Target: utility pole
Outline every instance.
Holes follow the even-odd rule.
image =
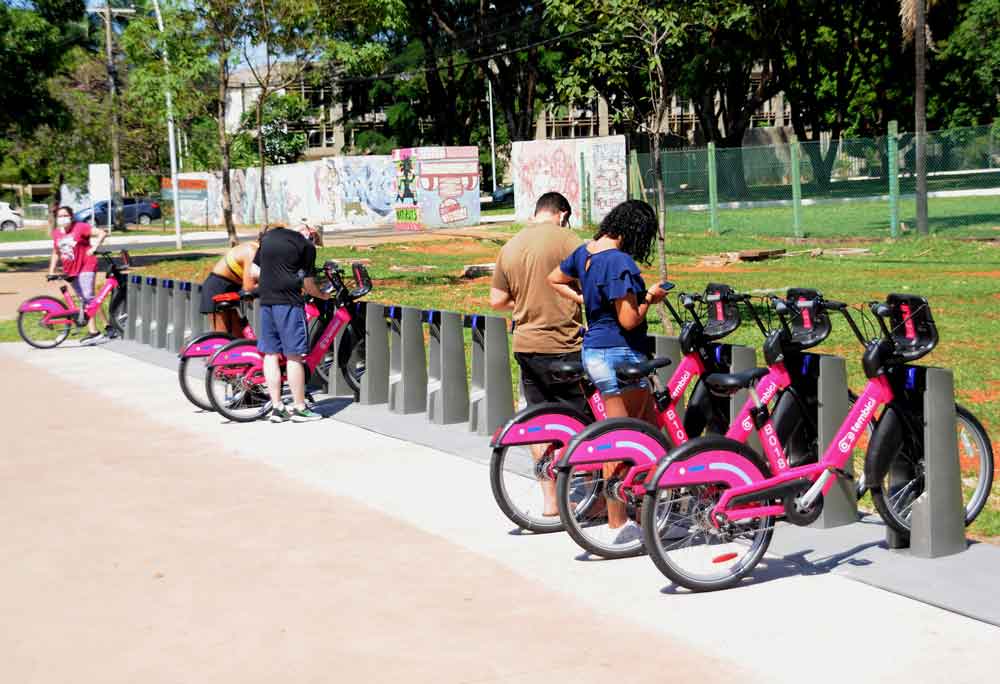
[[[494,131],[493,96],[492,89],[492,80],[488,77],[488,95],[489,107],[490,129],[491,163],[491,171],[493,192],[496,193],[497,189],[496,162]]]
[[[114,226],[118,228],[124,228],[121,213],[121,194],[122,190],[118,131],[116,69],[113,56],[112,31],[112,22],[113,16],[135,14],[135,9],[124,9],[112,8],[109,3],[104,6],[89,11],[99,13],[105,24],[105,46],[110,102],[110,117],[112,156],[112,185],[111,210],[109,214],[109,230],[113,219]]]
[[[166,108],[171,176],[175,233],[175,244],[177,249],[182,249],[183,245],[180,220],[177,155],[175,137],[175,131],[172,104],[172,95],[169,85],[165,90]],[[164,26],[158,0],[153,0],[153,4],[159,31],[162,37],[164,31]],[[165,71],[169,75],[169,62],[166,47],[162,46]]]

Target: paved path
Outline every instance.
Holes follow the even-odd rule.
[[[577,548],[564,535],[516,536],[493,505],[483,465],[331,420],[309,425],[231,425],[182,403],[173,372],[102,349],[63,348],[45,353],[7,344],[0,349],[9,406],[23,407],[4,414],[0,484],[0,599],[5,607],[0,627],[0,648],[11,681],[291,681],[553,681],[553,677],[605,682],[610,677],[652,682],[694,676],[698,681],[825,682],[990,682],[1000,629],[831,574],[802,577],[781,560],[763,563],[753,582],[736,590],[703,595],[674,594],[645,557],[613,562],[581,562]],[[80,413],[83,385],[89,387],[91,416]]]
[[[104,244],[110,249],[138,249],[159,248],[170,249],[175,247],[175,234],[171,231],[158,234],[127,234],[113,233]],[[340,238],[351,239],[358,237],[391,236],[401,234],[391,226],[359,228],[355,226],[328,226],[324,228],[324,238],[327,244],[333,244]],[[35,256],[47,256],[51,254],[52,244],[50,240],[33,240],[29,241],[0,243],[0,258]],[[198,247],[224,246],[228,245],[228,235],[224,229],[210,231],[189,231],[183,233],[183,243],[185,247]],[[480,219],[482,225],[511,222],[515,219],[514,214],[508,215],[484,216]],[[257,235],[256,231],[240,232],[241,239],[250,239]],[[469,229],[455,229],[459,231]]]

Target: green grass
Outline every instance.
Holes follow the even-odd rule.
[[[808,205],[802,207],[802,229],[807,237],[837,238],[841,237],[890,238],[889,217],[889,203],[885,201],[858,202]],[[951,237],[1000,237],[1000,195],[988,197],[934,198],[929,199],[929,227],[935,235]],[[750,234],[789,237],[795,236],[792,207],[766,207],[749,209],[724,209],[719,212],[720,233],[728,237],[734,234]],[[707,232],[711,225],[708,211],[668,211],[667,224],[671,231]],[[899,217],[910,233],[916,230],[915,203],[912,199],[900,202]]]

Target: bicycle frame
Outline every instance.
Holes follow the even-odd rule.
[[[19,307],[18,312],[44,311],[45,315],[42,322],[46,325],[71,325],[76,324],[80,309],[75,298],[67,285],[63,284],[59,287],[65,303],[65,307],[58,307],[50,300],[30,300]],[[84,310],[87,320],[93,318],[103,302],[113,290],[120,286],[114,273],[109,273],[103,286],[98,294]]]
[[[239,338],[235,338],[226,333],[222,333],[214,331],[208,331],[196,336],[191,339],[178,355],[179,358],[189,358],[210,357],[224,346]],[[305,307],[307,323],[314,320],[320,316],[319,309],[311,302],[306,302]],[[256,340],[256,333],[249,321],[243,329],[243,338],[249,340]]]

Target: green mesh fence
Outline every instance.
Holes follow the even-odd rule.
[[[915,233],[915,135],[907,133],[872,138],[853,138],[735,148],[703,148],[662,153],[665,201],[670,231],[711,231],[769,235],[819,237],[889,237],[893,235],[893,205],[896,209],[896,234]],[[1000,125],[932,132],[927,135],[927,156],[930,232],[959,237],[1000,236]],[[642,185],[639,193],[656,205],[655,180],[649,154],[635,156]]]

